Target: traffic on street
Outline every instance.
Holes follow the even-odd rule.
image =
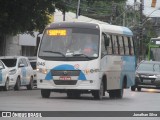
[[[0,92],[0,117],[13,117],[17,118],[24,117],[109,117],[115,117],[120,120],[125,117],[134,118],[144,117],[148,119],[153,118],[157,120],[160,116],[160,42],[160,1],[154,0],[107,0],[44,0],[30,0],[24,1],[12,0],[0,1]]]

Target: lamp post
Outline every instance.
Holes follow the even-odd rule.
[[[79,13],[80,4],[80,0],[78,0],[77,10],[76,15],[77,20],[78,19]]]

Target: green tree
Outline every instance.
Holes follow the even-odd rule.
[[[54,11],[55,11],[55,7],[61,10],[67,8],[64,6],[59,6],[58,4],[63,2],[63,0],[0,0],[0,34],[11,34],[24,33],[29,33],[31,34],[33,30],[42,31],[49,22],[49,15],[53,15]]]
[[[78,0],[0,0],[0,34],[13,34],[24,33],[28,33],[32,34],[32,31],[42,31],[49,22],[49,15],[53,14],[56,8],[62,11],[63,13],[70,10],[72,11],[76,11],[77,5]],[[83,11],[87,9],[89,11],[95,11],[94,14],[96,13],[102,15],[107,14],[108,10],[109,12],[111,8],[109,7],[112,1],[118,2],[123,1],[123,2],[127,0],[81,0],[81,6]],[[102,9],[97,9],[100,8]]]

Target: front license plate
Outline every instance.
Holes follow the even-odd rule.
[[[71,80],[71,77],[69,76],[60,76],[59,80]]]
[[[143,82],[146,83],[151,83],[151,80],[147,80],[143,79]]]

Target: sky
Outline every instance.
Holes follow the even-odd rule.
[[[156,0],[156,4],[155,8],[151,7],[152,0],[144,0],[144,10],[143,11],[144,15],[145,15],[149,17],[160,17],[160,0]],[[127,0],[127,4],[132,5],[134,4],[134,0]],[[140,2],[140,0],[137,0],[137,2]]]

